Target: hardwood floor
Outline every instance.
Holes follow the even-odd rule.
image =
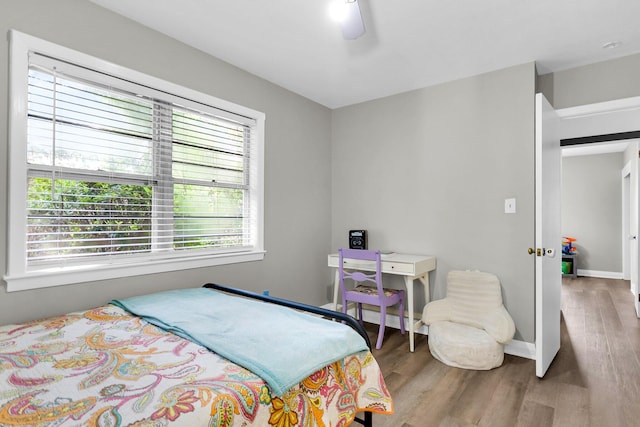
[[[473,371],[449,367],[434,359],[428,351],[427,336],[416,334],[416,353],[408,352],[408,339],[397,330],[388,328],[382,348],[373,352],[381,367],[395,406],[395,414],[390,416],[374,415],[374,427],[404,427],[523,426],[640,426],[640,320],[636,317],[628,281],[582,277],[564,280],[562,298],[561,348],[545,377],[541,380],[535,376],[535,361],[505,354],[504,366],[490,371]],[[374,343],[378,325],[367,324],[367,329]]]

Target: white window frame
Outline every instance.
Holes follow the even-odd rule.
[[[16,31],[10,30],[9,118],[7,270],[3,277],[8,292],[140,275],[260,260],[264,259],[264,140],[265,114],[125,67]],[[41,268],[27,266],[26,251],[27,221],[26,217],[27,171],[26,157],[27,137],[27,97],[29,58],[31,52],[45,55],[159,90],[176,97],[182,102],[186,99],[255,120],[255,142],[252,146],[250,168],[250,194],[252,213],[255,217],[254,243],[247,249],[222,251],[214,253],[196,254],[186,257],[169,253],[164,255],[152,254],[147,257],[134,257],[124,262],[120,260],[116,263],[110,260],[101,261],[90,265],[85,263]]]

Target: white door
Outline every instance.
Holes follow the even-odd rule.
[[[536,376],[543,377],[560,348],[561,282],[561,162],[560,143],[558,135],[559,118],[553,108],[542,94],[536,94],[535,135],[536,144],[535,153],[535,276],[536,311],[535,343],[536,355]]]
[[[635,301],[635,308],[637,317],[640,318],[640,284],[638,283],[638,279],[639,273],[637,268],[632,274],[632,277],[634,277],[633,274],[635,274],[635,290],[633,294]],[[638,241],[636,237],[633,245],[636,258],[635,257],[636,266],[640,265],[640,262],[638,262]]]
[[[640,194],[638,191],[638,158],[634,156],[625,166],[622,171],[623,221],[623,278],[630,281],[630,289],[634,297],[636,314],[640,318],[640,291],[638,282],[640,262],[638,258],[639,254],[638,248],[639,244],[638,237],[639,230]],[[637,144],[633,143],[633,151],[637,151]]]
[[[630,209],[629,209],[630,246],[629,250],[630,254],[630,274],[631,288],[634,298],[634,303],[637,317],[640,318],[640,262],[639,258],[640,254],[639,242],[640,236],[640,161],[638,157],[634,155],[632,160],[629,189],[630,194],[629,199]],[[639,148],[639,144],[636,142],[633,147],[635,153]]]
[[[622,232],[621,236],[622,244],[622,264],[623,280],[629,280],[631,283],[631,289],[634,290],[634,280],[632,279],[631,268],[632,259],[631,258],[632,247],[633,245],[632,241],[636,239],[636,235],[632,234],[631,219],[633,215],[631,211],[631,162],[627,162],[621,173],[622,178],[621,182],[622,192]]]

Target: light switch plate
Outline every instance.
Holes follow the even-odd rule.
[[[516,199],[514,198],[508,198],[510,199],[505,199],[505,203],[504,210],[505,213],[516,213]]]

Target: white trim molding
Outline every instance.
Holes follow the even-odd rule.
[[[8,151],[7,266],[2,278],[8,292],[125,277],[263,260],[265,252],[264,243],[264,153],[265,113],[224,100],[207,93],[201,92],[94,57],[11,29],[10,34]],[[59,257],[46,264],[28,264],[27,244],[28,224],[26,203],[28,168],[27,150],[28,130],[28,75],[30,65],[49,67],[50,63],[70,69],[83,79],[103,84],[117,82],[118,89],[187,108],[191,108],[247,126],[251,128],[250,143],[243,159],[251,159],[246,174],[250,179],[244,189],[248,194],[247,220],[241,230],[249,236],[243,244],[229,247],[187,251],[177,250],[172,247],[156,249],[133,255],[93,256],[67,260]],[[159,227],[152,232],[154,237],[160,234]]]
[[[577,269],[577,276],[590,277],[610,279],[623,279],[624,277],[623,272],[617,272],[601,271],[591,270]]]

